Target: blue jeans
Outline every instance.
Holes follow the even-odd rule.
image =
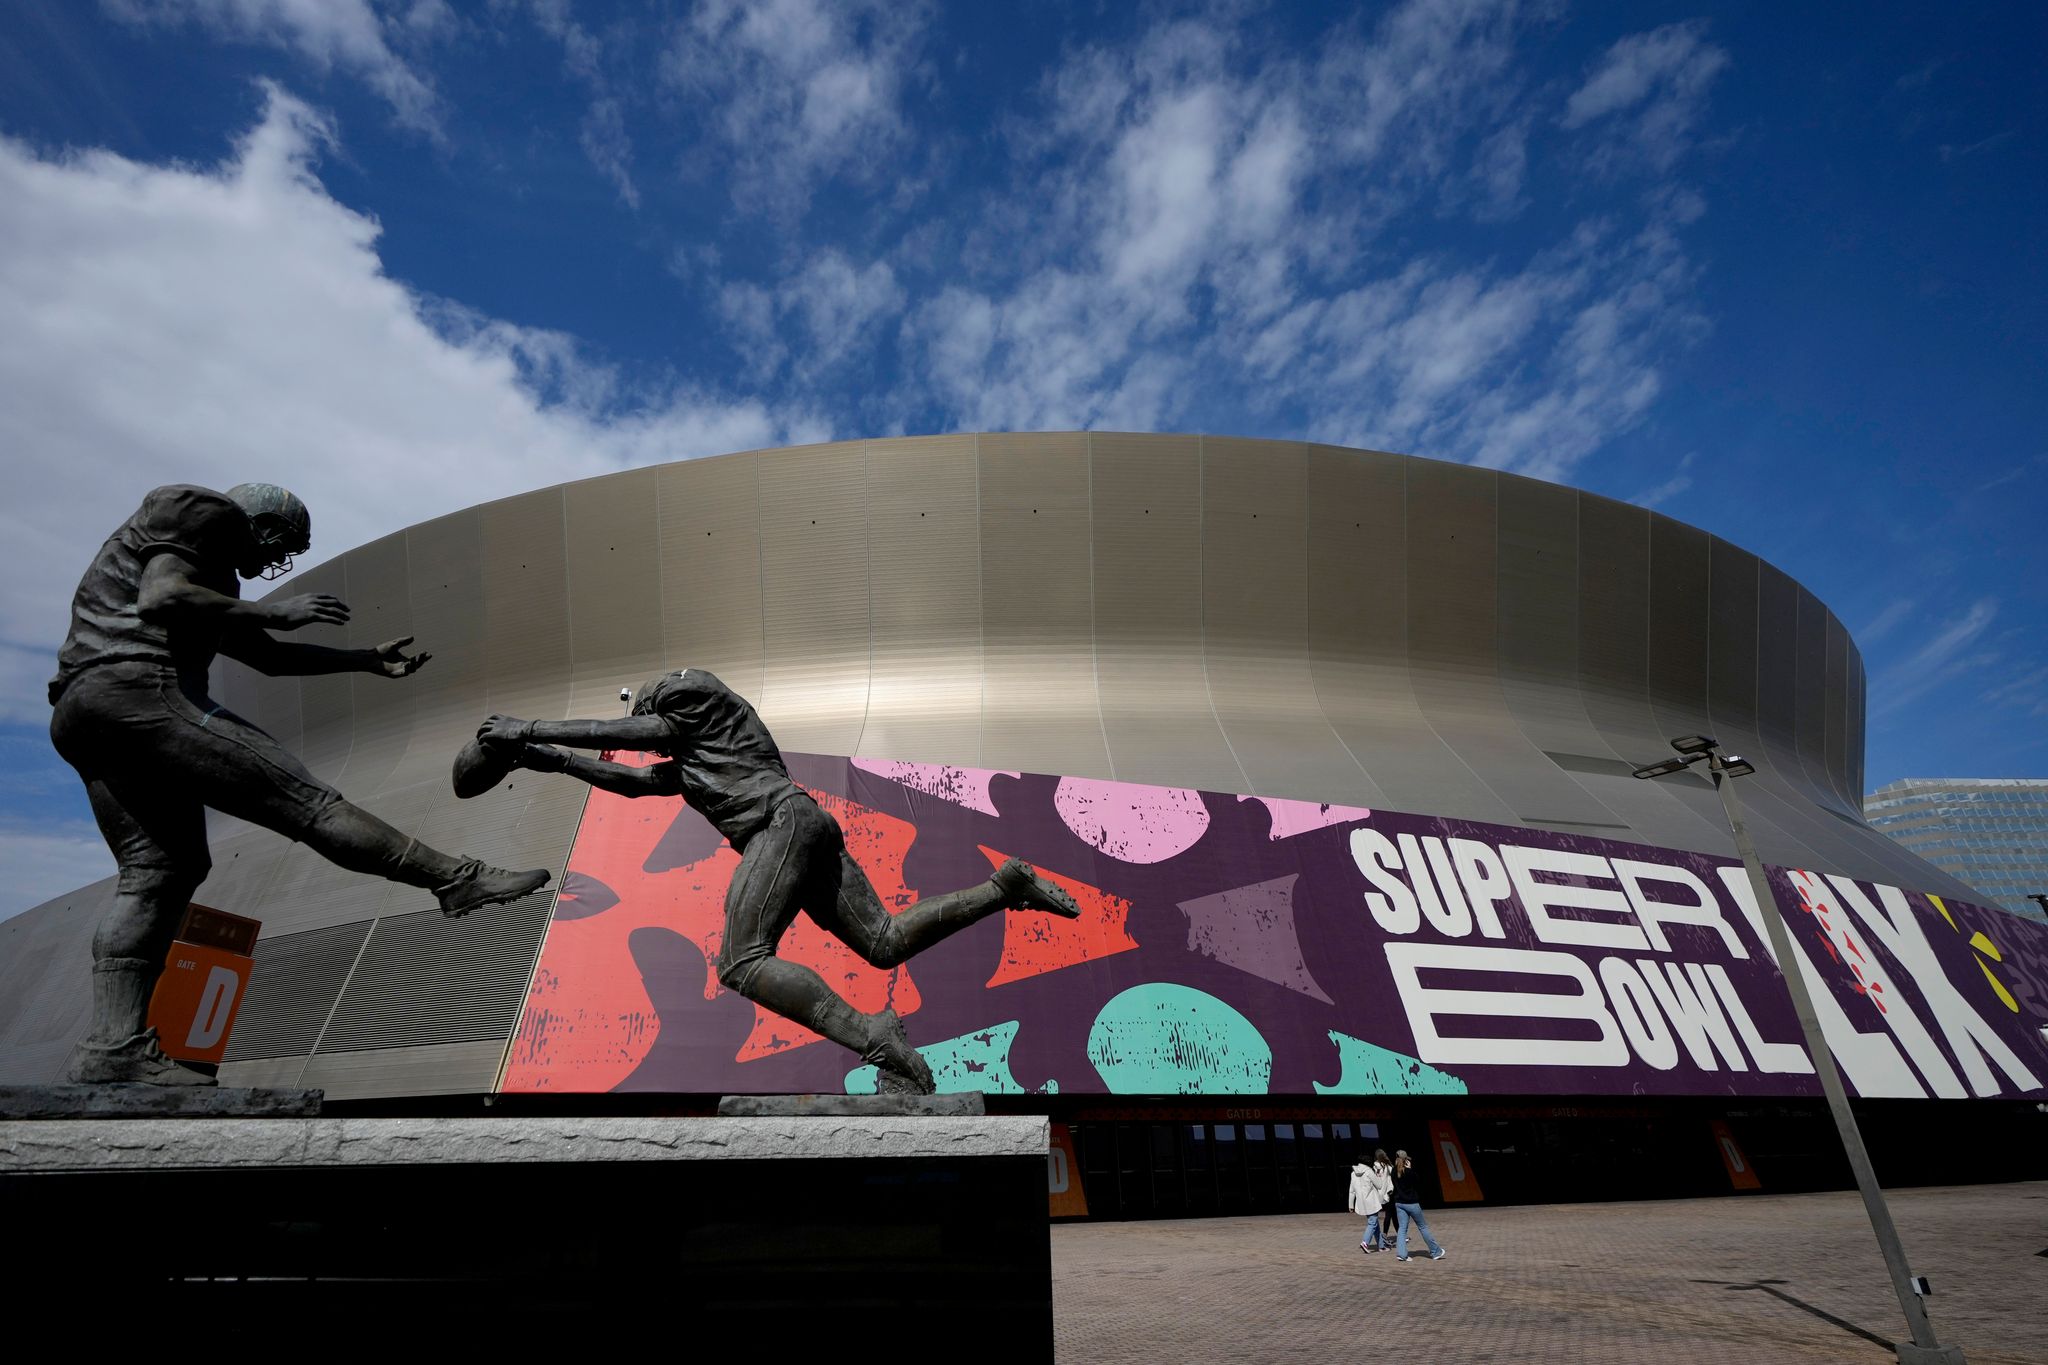
[[[1365,1233],[1361,1240],[1361,1245],[1378,1246],[1390,1240],[1383,1225],[1383,1220],[1388,1216],[1382,1211],[1376,1211],[1368,1215]]]
[[[1398,1217],[1397,1257],[1405,1258],[1408,1254],[1407,1245],[1409,1226],[1411,1222],[1419,1229],[1422,1237],[1433,1256],[1442,1249],[1434,1239],[1419,1204],[1402,1203],[1395,1205]]]

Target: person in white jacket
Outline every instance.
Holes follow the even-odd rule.
[[[1362,1158],[1352,1169],[1347,1205],[1353,1212],[1367,1218],[1367,1227],[1360,1243],[1361,1251],[1370,1254],[1380,1249],[1383,1240],[1381,1227],[1382,1215],[1391,1186],[1390,1164],[1383,1150],[1376,1150],[1373,1163],[1367,1164]]]

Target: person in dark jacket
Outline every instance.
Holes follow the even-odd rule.
[[[1442,1259],[1447,1253],[1434,1239],[1420,1205],[1420,1187],[1411,1158],[1405,1150],[1396,1150],[1393,1169],[1392,1202],[1396,1211],[1398,1226],[1396,1258],[1400,1263],[1410,1260],[1407,1248],[1408,1233],[1411,1222],[1416,1225],[1431,1253],[1431,1259]]]

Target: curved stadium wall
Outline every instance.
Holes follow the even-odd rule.
[[[272,732],[354,800],[449,851],[555,871],[560,894],[449,922],[417,891],[348,875],[262,829],[218,821],[204,903],[263,921],[255,974],[222,1071],[224,1082],[318,1086],[337,1099],[517,1091],[758,1092],[862,1087],[845,1058],[718,989],[709,969],[731,851],[680,805],[593,796],[573,781],[524,773],[471,803],[449,794],[448,761],[483,715],[617,715],[620,689],[670,667],[706,667],[757,703],[804,783],[837,815],[887,902],[947,889],[1019,854],[1068,881],[1090,912],[1074,929],[990,920],[891,973],[864,968],[800,920],[785,950],[826,970],[864,1009],[893,1001],[945,1079],[998,1092],[1163,1094],[1817,1094],[1758,933],[1717,797],[1703,780],[1632,780],[1677,734],[1710,733],[1758,766],[1741,786],[1759,849],[1829,1000],[1852,1086],[1865,1095],[2040,1095],[2048,943],[1862,821],[1864,667],[1846,629],[1811,593],[1754,555],[1668,517],[1582,492],[1470,466],[1286,441],[1068,432],[857,441],[685,461],[537,491],[425,522],[299,573],[288,590],[341,595],[353,622],[302,636],[354,647],[409,633],[436,657],[418,677],[266,679],[225,665],[215,695]],[[86,948],[110,880],[0,925],[0,1080],[50,1080],[85,1022]],[[1501,988],[1523,1001],[1473,1033],[1454,1024]],[[1949,1052],[1898,1033],[1902,1013],[1937,1029]]]

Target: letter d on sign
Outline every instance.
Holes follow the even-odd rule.
[[[219,1041],[232,1015],[232,1008],[241,983],[239,975],[226,966],[216,964],[211,968],[184,1045],[195,1050],[209,1049]]]

